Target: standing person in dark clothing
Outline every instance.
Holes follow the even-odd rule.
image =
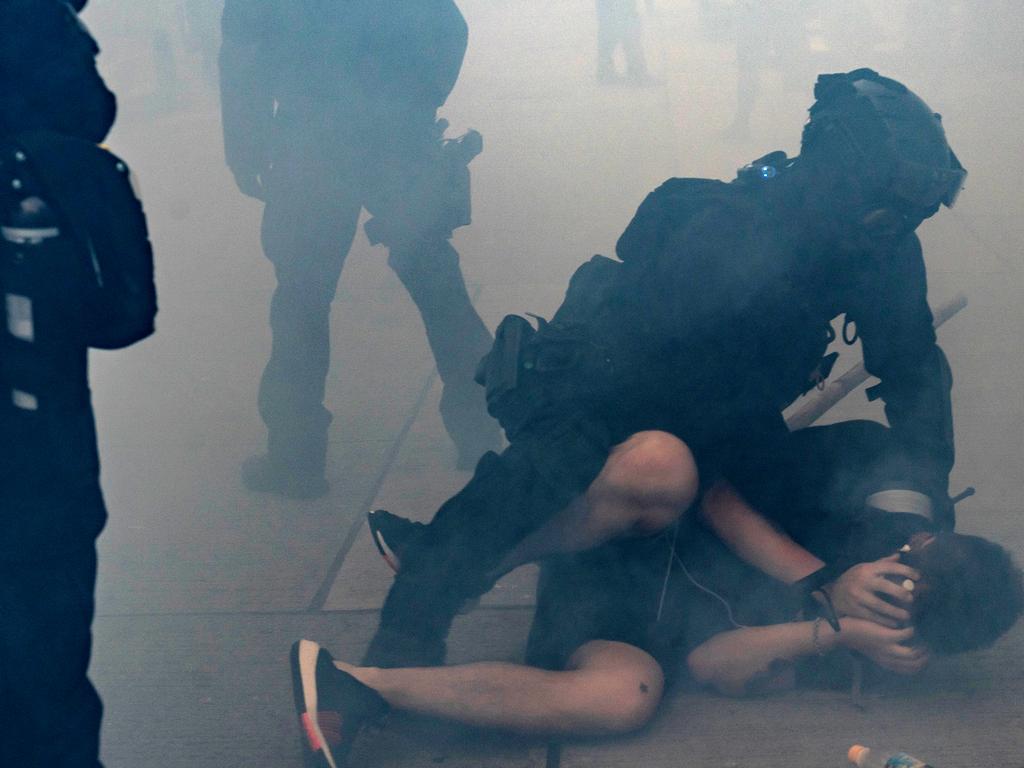
[[[96,46],[68,3],[46,0],[1,0],[0,13],[5,21],[0,57],[0,287],[4,313],[0,336],[0,685],[0,765],[98,767],[101,702],[88,677],[96,563],[95,540],[107,518],[99,483],[99,463],[87,375],[87,348],[121,349],[151,334],[156,310],[151,253],[144,215],[123,162],[95,144],[105,136],[114,119],[115,101],[95,69]]]
[[[378,1],[323,4],[314,2],[227,0],[222,22],[221,81],[226,156],[242,192],[265,201],[262,231],[263,249],[275,268],[278,284],[269,310],[274,345],[260,385],[259,408],[268,429],[268,452],[245,463],[242,480],[251,489],[309,498],[327,492],[324,468],[330,413],[323,407],[324,384],[330,361],[329,313],[342,267],[355,233],[361,207],[372,215],[365,228],[371,243],[389,247],[389,262],[419,308],[444,387],[440,414],[457,447],[459,465],[467,468],[501,440],[497,424],[487,416],[483,394],[473,383],[474,368],[491,343],[491,336],[471,304],[450,238],[454,229],[470,222],[468,161],[482,148],[475,131],[456,141],[441,138],[447,123],[435,117],[456,81],[466,47],[468,28],[452,0]]]
[[[509,565],[537,558],[557,527],[587,523],[586,493],[613,450],[644,430],[664,435],[692,460],[678,462],[690,485],[708,489],[741,446],[756,445],[786,431],[780,410],[827,375],[835,356],[824,354],[834,337],[830,320],[845,312],[847,340],[860,333],[867,370],[878,376],[888,418],[912,476],[904,480],[930,497],[943,527],[953,526],[946,481],[953,461],[949,368],[934,336],[917,225],[957,196],[965,173],[947,143],[938,116],[904,85],[864,69],[820,77],[797,159],[775,152],[744,168],[733,183],[699,179],[671,179],[647,197],[617,244],[619,263],[599,256],[578,270],[555,317],[535,331],[523,318],[505,318],[485,367],[489,403],[512,443],[501,455],[485,455],[469,485],[442,506],[429,525],[416,526],[384,512],[370,517],[375,538],[398,556],[402,565],[382,610],[380,627],[367,653],[367,664],[441,663],[450,622],[464,600],[486,591]]]

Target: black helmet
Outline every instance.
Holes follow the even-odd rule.
[[[99,51],[95,41],[77,16],[76,10],[85,6],[84,0],[33,0],[29,2],[10,3],[10,23],[0,30],[0,134],[11,134],[34,130],[50,130],[98,142],[108,133],[116,113],[116,99],[106,86],[96,68],[95,58]]]
[[[932,111],[925,102],[901,83],[882,76],[870,69],[858,69],[847,73],[820,75],[814,88],[815,102],[810,109],[810,118],[804,129],[801,144],[801,154],[823,150],[857,183],[865,199],[896,206],[913,219],[921,220],[934,214],[940,205],[953,206],[967,173],[947,143],[940,116]]]

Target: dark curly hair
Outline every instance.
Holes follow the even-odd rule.
[[[940,532],[928,543],[903,554],[900,560],[921,572],[921,578],[915,586],[912,619],[917,637],[935,653],[950,654],[988,647],[1011,628],[1024,611],[1024,577],[1006,549],[988,540],[976,536]]]

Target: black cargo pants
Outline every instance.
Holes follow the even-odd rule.
[[[567,339],[554,338],[537,346],[544,352],[532,358],[513,391],[491,412],[500,419],[511,444],[502,454],[485,453],[468,484],[442,506],[408,553],[403,553],[402,566],[382,608],[380,625],[364,660],[369,665],[443,664],[445,637],[461,604],[490,590],[500,562],[520,541],[564,509],[590,486],[605,464],[613,446],[636,430],[624,429],[608,418],[616,409],[598,405],[606,397],[599,353],[596,364],[579,362],[572,349],[590,349],[593,345],[568,343]],[[504,323],[489,359],[502,357]],[[558,332],[551,326],[538,336],[556,337]]]
[[[90,655],[96,569],[96,550],[91,544],[80,551],[53,561],[0,564],[0,765],[22,768],[97,768],[99,764],[99,742],[102,704],[87,676]]]

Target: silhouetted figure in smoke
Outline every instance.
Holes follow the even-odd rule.
[[[805,25],[810,8],[808,2],[771,2],[767,0],[739,0],[733,7],[737,71],[736,110],[732,121],[725,131],[727,136],[739,140],[748,138],[750,134],[750,121],[761,90],[761,80],[765,70],[774,67],[803,71],[808,59],[807,40]]]
[[[616,246],[620,262],[598,256],[577,270],[557,314],[535,330],[526,319],[510,315],[500,325],[484,371],[490,409],[501,422],[512,445],[500,455],[486,454],[469,484],[440,508],[431,523],[420,527],[384,512],[370,517],[375,537],[402,562],[365,661],[371,665],[441,663],[451,620],[464,601],[485,592],[510,566],[539,557],[559,529],[594,525],[586,500],[608,459],[645,435],[655,434],[669,457],[691,456],[677,486],[708,488],[742,447],[763,443],[786,430],[780,410],[827,375],[835,356],[825,352],[834,338],[830,320],[845,312],[847,339],[861,335],[867,369],[882,380],[877,389],[910,474],[903,481],[931,499],[941,527],[954,524],[946,484],[953,457],[949,370],[933,331],[917,225],[956,198],[965,174],[948,145],[939,118],[905,86],[865,69],[820,77],[797,159],[773,152],[743,169],[732,183],[701,179],[670,179],[646,198]]]
[[[87,348],[124,348],[152,333],[155,308],[151,254],[144,216],[122,161],[97,146],[115,119],[115,101],[95,69],[96,45],[67,3],[50,0],[0,0],[4,28],[0,35],[0,293],[4,315],[0,333],[0,685],[0,766],[97,766],[101,703],[87,676],[96,566],[95,540],[107,518],[100,488],[96,436],[87,378]]]
[[[452,0],[361,0],[352,3],[228,0],[224,11],[221,74],[225,146],[228,164],[243,192],[266,202],[262,230],[263,249],[276,268],[277,284],[269,313],[274,346],[261,382],[258,405],[269,434],[267,454],[248,461],[242,479],[252,489],[308,498],[327,492],[324,467],[330,413],[323,406],[325,379],[330,361],[329,314],[337,282],[363,206],[372,216],[365,228],[371,243],[388,246],[390,264],[419,308],[444,387],[440,412],[465,468],[500,440],[498,425],[486,415],[484,395],[471,379],[492,338],[471,304],[450,238],[453,230],[470,222],[468,161],[479,149],[479,135],[472,132],[458,141],[443,141],[444,122],[435,117],[456,81],[466,47],[468,28]]]
[[[597,76],[600,81],[607,82],[623,81],[634,84],[649,84],[652,79],[647,69],[643,48],[641,23],[635,0],[596,0],[596,7],[598,28],[597,39]],[[622,76],[617,72],[613,55],[621,45],[625,61],[625,70]]]
[[[211,86],[216,87],[217,77],[217,53],[219,45],[219,20],[222,13],[222,3],[217,0],[184,0],[182,11],[184,18],[184,34],[187,45],[198,56],[202,76]]]

